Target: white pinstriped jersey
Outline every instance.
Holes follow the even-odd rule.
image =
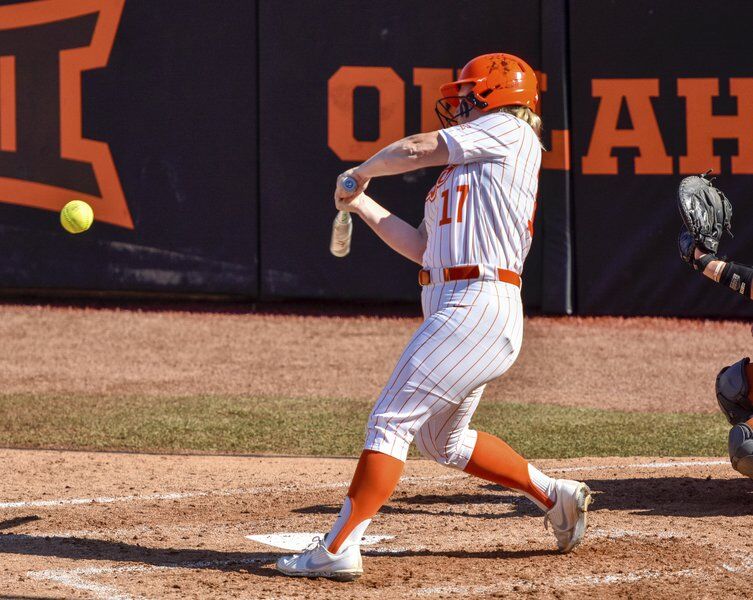
[[[423,258],[424,268],[432,268],[477,264],[504,268],[520,274],[532,241],[534,216],[542,149],[537,136],[527,123],[508,113],[495,112],[483,116],[471,122],[439,131],[449,148],[449,163],[426,198],[424,220],[427,233],[427,245]]]
[[[446,282],[439,278],[422,289],[423,323],[408,343],[370,416],[365,448],[405,460],[410,444],[415,441],[422,454],[448,466],[464,469],[474,450],[477,434],[469,424],[486,384],[505,373],[517,358],[522,344],[524,319],[519,287],[490,277],[488,269],[482,269],[481,278]],[[441,131],[449,149],[450,162],[427,197],[424,221],[427,233],[427,246],[423,259],[425,268],[471,265],[504,268],[520,274],[532,240],[532,225],[541,155],[539,140],[530,125],[507,113],[491,113],[469,123]]]

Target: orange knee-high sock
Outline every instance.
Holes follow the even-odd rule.
[[[478,431],[475,448],[464,471],[472,475],[524,493],[548,509],[554,505],[552,499],[531,481],[528,462],[511,448],[507,443],[492,435]]]
[[[347,501],[349,505],[349,513],[342,526],[336,525],[328,536],[328,550],[333,553],[337,553],[343,543],[353,531],[355,527],[374,516],[391,495],[398,483],[404,467],[403,461],[383,453],[369,450],[364,450],[361,455],[347,495]],[[341,518],[346,516],[341,513]]]

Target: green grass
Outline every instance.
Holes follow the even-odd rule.
[[[13,447],[182,452],[272,453],[326,455],[358,455],[364,438],[364,427],[370,408],[367,403],[345,399],[286,399],[223,397],[210,396],[174,398],[138,397],[113,397],[107,398],[55,395],[0,395],[0,446]],[[726,454],[727,423],[720,414],[650,414],[518,404],[486,403],[482,402],[473,421],[474,427],[498,435],[528,458],[554,458],[633,455],[658,456],[718,456]]]

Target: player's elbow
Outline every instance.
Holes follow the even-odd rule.
[[[447,160],[447,151],[443,141],[437,132],[428,132],[409,136],[403,140],[402,148],[405,156],[416,162],[419,166],[432,166],[446,164]]]
[[[403,150],[409,157],[418,159],[426,156],[431,153],[433,149],[431,140],[424,134],[417,134],[406,137],[403,141]]]

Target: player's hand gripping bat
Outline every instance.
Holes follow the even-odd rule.
[[[353,225],[350,213],[346,211],[339,211],[333,223],[330,246],[330,250],[333,255],[337,257],[344,257],[348,255],[350,251]],[[347,193],[351,193],[357,189],[358,185],[357,181],[351,177],[345,177],[339,184],[341,190]]]

